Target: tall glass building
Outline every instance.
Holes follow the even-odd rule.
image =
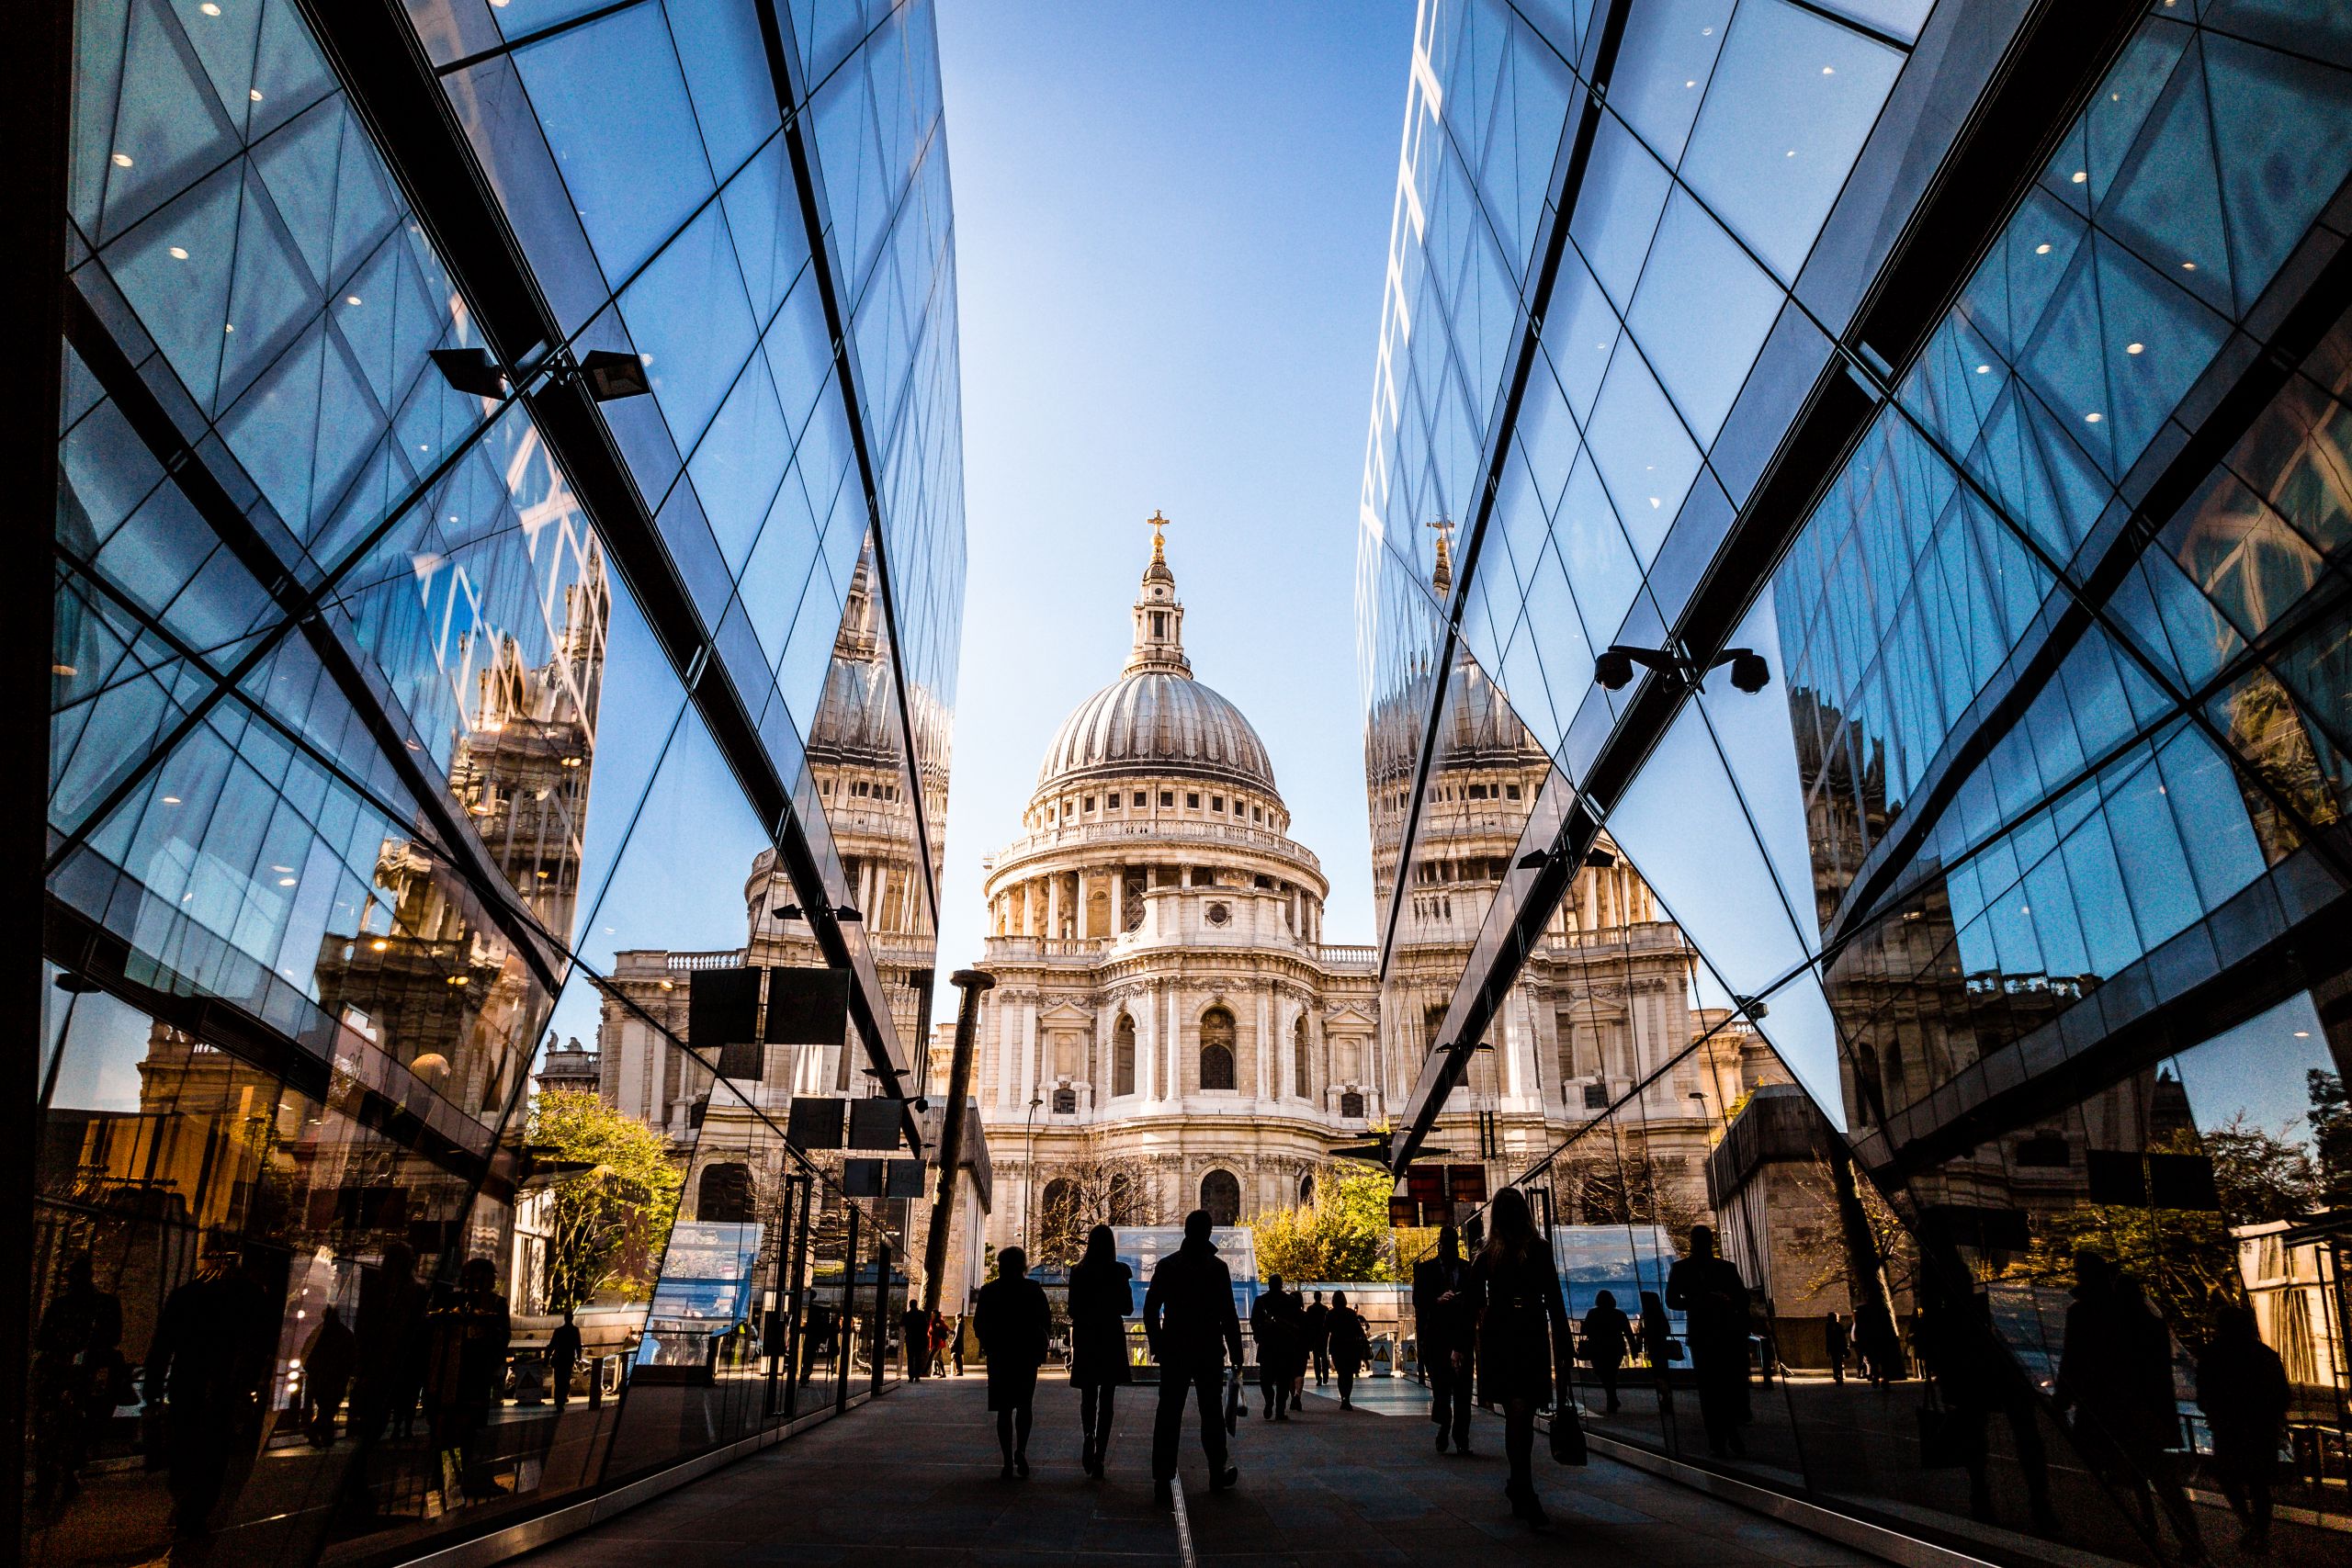
[[[962,596],[964,537],[953,212],[931,7],[851,0],[81,0],[72,8],[60,380],[54,430],[53,630],[31,1256],[28,1539],[33,1562],[390,1563],[746,1448],[880,1388],[909,1268],[900,1182],[854,1195],[760,1080],[765,1054],[830,1045],[889,1107],[862,1145],[927,1154],[910,982],[928,989]],[[560,1088],[610,1012],[652,1041],[677,1122],[651,1132]],[[807,949],[801,967],[744,962],[747,871]],[[675,1013],[611,979],[624,950],[719,950],[658,980]],[[695,1143],[706,1122],[777,1153],[782,1180],[762,1191]],[[854,738],[855,798],[823,776]]]
[[[2342,1255],[2352,1223],[2352,12],[2324,0],[1423,0],[1417,26],[1360,511],[1358,615],[1373,808],[1396,847],[1382,888],[1383,1014],[1400,1167],[1463,1102],[1476,1054],[1496,1046],[1509,1081],[1581,1123],[1509,1171],[1551,1226],[1577,1314],[1609,1284],[1638,1345],[1605,1391],[1598,1357],[1580,1369],[1589,1422],[1623,1453],[1698,1462],[1995,1561],[2225,1556],[2241,1532],[2227,1499],[2268,1478],[2278,1551],[2341,1560],[2352,1449]],[[1587,934],[1572,886],[1595,863],[1629,866],[1697,952],[1683,983],[1701,1029],[1631,1075],[1586,1070],[1578,1008],[1624,1005],[1607,981],[1505,1032],[1531,960]],[[1497,692],[1551,762],[1542,788],[1490,795],[1473,736]],[[1699,1069],[1731,1072],[1703,1169],[1661,1169],[1645,1129],[1687,1111]],[[1434,885],[1476,931],[1469,960],[1430,983],[1420,912]],[[1753,1306],[1707,1305],[1689,1231],[1708,1217]],[[1442,858],[1463,813],[1510,817],[1510,854]]]

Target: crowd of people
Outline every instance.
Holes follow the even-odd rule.
[[[1702,1224],[1657,1292],[1642,1291],[1631,1314],[1608,1289],[1572,1324],[1550,1249],[1520,1190],[1507,1188],[1464,1238],[1449,1224],[1413,1272],[1411,1296],[1438,1453],[1471,1454],[1474,1404],[1500,1414],[1511,1513],[1539,1529],[1548,1518],[1534,1485],[1532,1454],[1540,1413],[1576,1422],[1571,1368],[1578,1359],[1590,1366],[1606,1415],[1620,1410],[1620,1371],[1638,1357],[1660,1378],[1686,1357],[1708,1448],[1715,1458],[1745,1458],[1754,1353],[1753,1292]],[[2178,1438],[2169,1333],[2128,1275],[2096,1252],[2082,1253],[2053,1398],[2091,1466],[2137,1500],[2148,1530],[2161,1514],[2190,1562],[2203,1558],[2194,1514],[2163,1457]],[[1228,1443],[1244,1414],[1242,1318],[1205,1210],[1187,1216],[1182,1247],[1160,1261],[1143,1292],[1143,1328],[1160,1375],[1150,1454],[1157,1495],[1170,1503],[1188,1402],[1195,1404],[1213,1490],[1238,1483]],[[1985,1422],[1996,1412],[2007,1418],[2037,1531],[2058,1534],[2030,1384],[1999,1343],[1980,1294],[1950,1303],[1922,1301],[1915,1344],[1951,1459],[1921,1455],[1922,1463],[1965,1465],[1975,1514],[1989,1518]],[[2267,1483],[2289,1401],[2284,1373],[2244,1306],[2227,1306],[2197,1363],[2197,1398],[2211,1431],[2211,1467],[2253,1551],[2267,1551],[2271,1512]],[[1250,1308],[1260,1421],[1285,1422],[1301,1410],[1308,1375],[1351,1407],[1356,1375],[1373,1359],[1368,1325],[1340,1290],[1306,1296],[1273,1275]],[[1115,1256],[1111,1228],[1096,1225],[1069,1280],[1069,1378],[1080,1395],[1081,1469],[1102,1478],[1117,1389],[1132,1381],[1125,1322],[1136,1312],[1134,1272]],[[1052,1310],[1021,1248],[1006,1248],[974,1303],[1006,1478],[1027,1477],[1037,1374],[1051,1350]],[[1824,1339],[1834,1381],[1842,1384],[1850,1359],[1875,1384],[1910,1375],[1892,1322],[1830,1314]]]

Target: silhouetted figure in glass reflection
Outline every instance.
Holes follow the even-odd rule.
[[[1585,1357],[1594,1368],[1605,1395],[1607,1415],[1620,1410],[1618,1384],[1619,1371],[1628,1353],[1633,1330],[1630,1321],[1618,1305],[1613,1292],[1604,1289],[1596,1293],[1595,1303],[1583,1319],[1581,1330]]]
[[[2180,1426],[2175,1393],[2169,1332],[2145,1302],[2136,1280],[2120,1272],[2104,1255],[2086,1249],[2075,1255],[2075,1279],[2054,1397],[2061,1411],[2073,1411],[2072,1430],[2086,1464],[2137,1499],[2143,1527],[2154,1533],[2158,1504],[2163,1505],[2185,1561],[2201,1562],[2204,1555],[2199,1527],[2181,1487],[2166,1470],[2165,1453],[2178,1438]]]
[[[428,1315],[424,1393],[435,1452],[456,1457],[461,1489],[468,1497],[488,1496],[493,1489],[477,1468],[479,1438],[503,1389],[512,1330],[507,1301],[496,1292],[496,1266],[491,1259],[477,1257],[461,1266],[456,1295]]]
[[[1324,1300],[1324,1292],[1317,1291],[1302,1315],[1308,1350],[1317,1388],[1327,1385],[1330,1373],[1329,1346],[1328,1324],[1329,1310]]]
[[[2218,1312],[2213,1337],[2197,1364],[2197,1404],[2207,1417],[2211,1435],[2213,1465],[2218,1482],[2243,1528],[2241,1545],[2256,1555],[2268,1552],[2271,1506],[2268,1474],[2277,1462],[2280,1436],[2290,1404],[2290,1389],[2280,1357],[2261,1340],[2253,1311],[2233,1303]]]
[[[1036,1374],[1046,1356],[1051,1329],[1050,1309],[1043,1288],[1026,1277],[1027,1260],[1024,1249],[1011,1246],[998,1252],[998,1277],[977,1292],[974,1303],[977,1337],[987,1359],[988,1408],[996,1413],[998,1436],[1003,1458],[1002,1478],[1027,1477],[1030,1472],[1025,1451],[1032,1423]]]
[[[30,1387],[35,1471],[34,1508],[44,1512],[69,1505],[80,1488],[80,1474],[93,1439],[101,1434],[115,1410],[121,1324],[119,1298],[96,1288],[93,1261],[87,1253],[78,1253],[66,1261],[58,1292],[41,1314],[34,1338]]]
[[[927,1371],[930,1356],[931,1317],[918,1303],[910,1303],[901,1314],[900,1325],[901,1354],[905,1375],[909,1381],[921,1381]]]
[[[377,1269],[363,1275],[355,1327],[357,1382],[353,1396],[353,1429],[365,1443],[383,1436],[388,1425],[395,1438],[410,1437],[423,1375],[425,1292],[415,1277],[416,1254],[406,1243],[387,1244]]]
[[[819,1359],[828,1347],[833,1332],[833,1314],[823,1303],[811,1301],[804,1315],[801,1330],[799,1381],[805,1385],[812,1382]]]
[[[574,1308],[568,1306],[561,1310],[561,1323],[550,1334],[548,1354],[551,1375],[554,1402],[560,1411],[569,1401],[571,1380],[582,1356],[582,1336],[574,1320]]]
[[[1850,1348],[1850,1329],[1838,1311],[1828,1313],[1825,1327],[1825,1346],[1834,1382],[1841,1385],[1845,1381],[1848,1359]]]
[[[1250,1325],[1256,1352],[1262,1418],[1287,1420],[1289,1402],[1289,1369],[1294,1339],[1303,1334],[1303,1324],[1295,1324],[1289,1311],[1290,1300],[1279,1274],[1269,1275],[1265,1289],[1251,1307]]]
[[[1882,1383],[1901,1379],[1905,1370],[1899,1337],[1889,1309],[1882,1302],[1866,1300],[1858,1307],[1854,1331],[1855,1346],[1870,1382]]]
[[[321,1320],[303,1352],[301,1386],[305,1433],[311,1447],[330,1448],[335,1439],[337,1421],[356,1365],[357,1337],[344,1322],[338,1308],[331,1303],[324,1307]]]
[[[1345,1292],[1334,1292],[1328,1326],[1341,1409],[1352,1409],[1352,1389],[1359,1371],[1371,1359],[1371,1346],[1365,1321],[1358,1311],[1350,1305]]]
[[[267,1292],[243,1269],[238,1247],[225,1238],[214,1241],[198,1274],[167,1296],[152,1338],[142,1382],[147,1400],[164,1402],[175,1566],[204,1560],[213,1541],[212,1517],[229,1487],[232,1472],[249,1467],[260,1438],[260,1401],[270,1376],[279,1319]]]
[[[1098,1224],[1091,1230],[1084,1255],[1069,1273],[1068,1301],[1071,1337],[1070,1382],[1080,1391],[1082,1432],[1082,1468],[1091,1477],[1102,1478],[1116,1388],[1131,1382],[1125,1321],[1135,1310],[1131,1269],[1115,1256],[1113,1232],[1107,1224]]]
[[[2004,1417],[2011,1435],[2012,1449],[2025,1488],[2033,1531],[2050,1537],[2061,1533],[2049,1496],[2048,1465],[2030,1383],[1998,1337],[1985,1296],[1973,1291],[1953,1302],[1926,1280],[1916,1340],[1925,1370],[1955,1430],[1970,1482],[1971,1517],[1988,1523],[1998,1522],[1990,1486],[1989,1422],[1996,1412]]]
[[[1186,1397],[1195,1396],[1214,1490],[1234,1486],[1238,1473],[1227,1461],[1227,1429],[1220,1406],[1227,1358],[1238,1370],[1242,1360],[1242,1344],[1228,1267],[1217,1255],[1212,1237],[1213,1219],[1204,1208],[1187,1214],[1181,1247],[1159,1261],[1148,1286],[1143,1314],[1148,1342],[1160,1371],[1152,1457],[1156,1500],[1171,1505]]]
[[[1478,1308],[1476,1366],[1479,1402],[1502,1409],[1510,1478],[1505,1489],[1515,1516],[1540,1529],[1549,1521],[1533,1487],[1531,1466],[1535,1415],[1539,1408],[1566,1402],[1573,1349],[1572,1331],[1550,1248],[1536,1229],[1523,1191],[1506,1186],[1489,1208],[1490,1235],[1474,1268],[1473,1289]]]
[[[1666,1306],[1683,1312],[1709,1452],[1715,1457],[1747,1457],[1741,1428],[1748,1419],[1749,1294],[1736,1266],[1716,1255],[1713,1227],[1698,1224],[1691,1229],[1690,1255],[1676,1261],[1668,1272],[1665,1294]]]
[[[1414,1266],[1412,1288],[1419,1359],[1428,1369],[1431,1392],[1430,1419],[1436,1427],[1435,1446],[1440,1454],[1447,1451],[1450,1441],[1462,1454],[1468,1454],[1473,1378],[1470,1362],[1476,1341],[1475,1303],[1469,1264],[1462,1258],[1455,1228],[1450,1223],[1440,1226],[1435,1254]]]

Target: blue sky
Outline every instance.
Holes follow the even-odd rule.
[[[1297,838],[1319,855],[1333,886],[1325,932],[1332,942],[1371,941],[1373,922],[1352,615],[1354,520],[1413,24],[1411,0],[1364,0],[1340,6],[941,0],[939,28],[957,231],[969,567],[950,807],[940,973],[979,960],[983,928],[979,860],[1013,837],[1047,741],[1068,710],[1115,676],[1129,642],[1128,609],[1148,551],[1147,515],[1164,507],[1195,675],[1238,704],[1267,741]]]

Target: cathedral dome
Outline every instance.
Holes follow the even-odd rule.
[[[1086,699],[1065,719],[1050,744],[1039,775],[1038,794],[1075,779],[1120,774],[1174,774],[1196,776],[1278,795],[1270,758],[1256,730],[1230,701],[1193,678],[1181,638],[1183,613],[1159,530],[1166,522],[1155,514],[1153,553],[1133,607],[1134,642],[1119,680]]]
[[[1277,795],[1271,761],[1261,738],[1238,708],[1220,694],[1186,675],[1166,671],[1134,671],[1084,700],[1065,720],[1050,743],[1039,777],[1040,790],[1075,777],[1142,773],[1200,775]]]

